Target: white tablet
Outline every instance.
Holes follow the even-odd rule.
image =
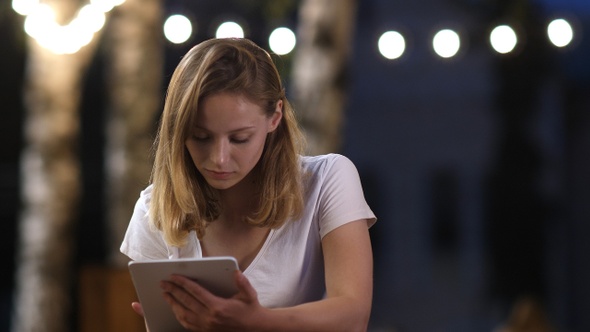
[[[209,257],[197,259],[158,260],[148,261],[129,261],[129,269],[139,301],[142,306],[146,322],[150,332],[162,332],[185,331],[175,317],[170,307],[163,297],[163,291],[160,287],[160,281],[169,279],[172,274],[179,274],[193,279],[217,296],[230,297],[238,292],[235,282],[234,272],[239,268],[235,258],[227,256],[220,257]]]

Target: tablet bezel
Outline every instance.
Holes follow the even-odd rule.
[[[199,284],[218,296],[228,298],[238,292],[234,274],[238,267],[237,261],[234,257],[226,256],[167,260],[137,261],[129,261],[128,266],[137,295],[143,309],[146,322],[150,332],[162,332],[185,331],[175,317],[170,307],[163,297],[163,291],[160,287],[160,281],[169,279],[172,274],[183,275],[199,282]]]

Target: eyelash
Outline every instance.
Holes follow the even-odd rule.
[[[230,141],[235,144],[244,144],[248,142],[249,140],[248,138],[244,139],[242,139],[230,138]],[[193,135],[192,137],[195,141],[200,142],[206,142],[210,140],[210,137],[201,137],[195,136]]]
[[[248,142],[250,140],[246,139],[231,139],[229,140],[236,144],[244,144]]]

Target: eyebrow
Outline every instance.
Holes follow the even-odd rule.
[[[242,127],[234,129],[228,132],[231,134],[244,131],[255,128],[255,126],[244,126],[246,127]],[[206,128],[195,125],[193,128],[193,129],[202,130],[208,132],[212,132]]]

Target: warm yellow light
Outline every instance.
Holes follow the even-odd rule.
[[[39,5],[39,0],[13,0],[12,2],[12,6],[13,10],[21,15],[28,15],[34,11],[35,7]]]
[[[81,8],[77,16],[69,25],[74,25],[83,30],[93,33],[97,32],[102,29],[106,21],[105,13],[98,8],[94,4],[90,4]]]
[[[26,33],[30,36],[36,39],[41,38],[45,33],[50,33],[57,28],[57,24],[55,21],[55,15],[52,9],[49,5],[45,4],[38,4],[35,8],[26,18],[24,24],[24,28]]]
[[[70,23],[62,26],[55,21],[55,15],[52,9],[48,4],[40,3],[39,0],[13,0],[12,5],[14,10],[20,14],[25,15],[24,29],[26,33],[37,41],[42,46],[57,54],[69,54],[77,52],[84,46],[90,43],[95,33],[102,29],[106,20],[105,13],[109,11],[115,6],[122,4],[126,0],[91,0],[90,3],[82,7]]]
[[[116,6],[121,4],[125,1],[123,0],[90,0],[90,4],[94,5],[98,8],[105,13],[110,11],[111,10]]]

